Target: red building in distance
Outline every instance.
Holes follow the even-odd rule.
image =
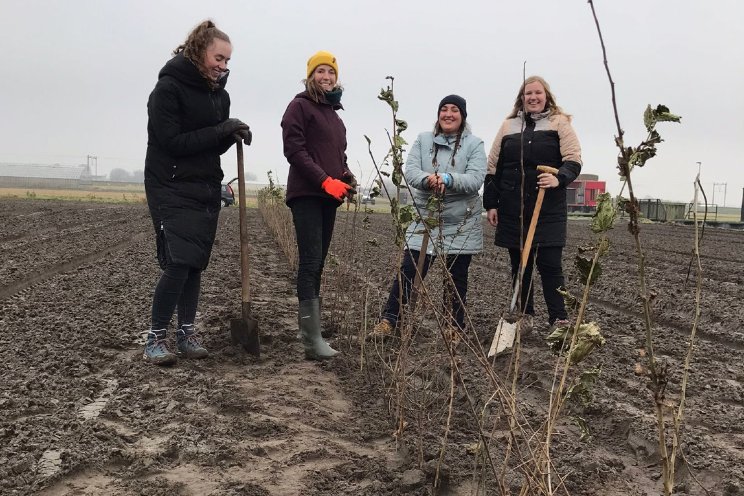
[[[567,204],[569,212],[592,212],[596,209],[597,201],[597,197],[606,190],[606,185],[605,181],[600,181],[598,175],[590,174],[580,174],[575,181],[570,184],[567,188]]]

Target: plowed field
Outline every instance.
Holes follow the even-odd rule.
[[[421,329],[411,350],[411,363],[429,365],[419,385],[412,379],[408,405],[422,405],[402,435],[396,438],[393,393],[387,366],[395,361],[395,343],[371,344],[357,338],[374,320],[394,274],[398,255],[388,214],[376,213],[365,225],[360,216],[340,210],[324,283],[324,324],[338,332],[332,343],[344,354],[328,363],[305,362],[296,334],[296,303],[292,270],[255,209],[249,210],[253,306],[263,337],[260,361],[229,343],[229,320],[241,315],[237,208],[223,209],[211,263],[204,275],[197,323],[211,356],[201,361],[181,360],[172,368],[157,368],[142,361],[142,332],[148,329],[152,291],[159,275],[147,206],[4,199],[0,208],[0,494],[85,495],[328,495],[431,494],[446,418],[452,418],[441,467],[439,494],[476,495],[474,447],[479,440],[472,412],[482,410],[489,394],[473,352],[462,346],[457,357],[464,383],[472,386],[464,397],[459,387],[449,416],[449,358],[432,323],[437,305],[425,300],[420,306]],[[607,343],[590,356],[588,365],[602,366],[591,403],[571,413],[583,419],[591,434],[585,438],[568,416],[559,424],[552,448],[553,467],[566,481],[555,494],[596,495],[652,495],[661,494],[655,420],[646,378],[633,373],[645,340],[636,297],[636,262],[631,238],[619,222],[600,282],[594,287],[588,318],[599,323]],[[744,495],[744,232],[707,229],[702,247],[703,307],[688,389],[678,482],[678,493]],[[669,398],[675,400],[693,316],[694,278],[687,279],[693,228],[673,225],[642,225],[656,324],[656,352],[670,364]],[[509,299],[508,256],[491,244],[492,230],[486,226],[486,249],[471,264],[468,303],[472,344],[487,340]],[[546,410],[556,359],[545,346],[544,304],[538,287],[536,329],[523,343],[518,392],[524,417],[539,422]],[[570,289],[580,292],[572,262],[577,246],[591,240],[587,222],[571,221],[564,258]],[[486,475],[485,494],[501,494],[491,475]],[[492,455],[498,455],[504,437],[491,436]],[[435,268],[426,283],[434,294],[439,286]],[[519,478],[506,477],[507,490],[517,490]],[[503,359],[492,364],[498,375],[506,370]]]

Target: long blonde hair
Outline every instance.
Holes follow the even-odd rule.
[[[549,111],[549,116],[562,114],[570,118],[570,115],[566,114],[561,107],[557,105],[555,96],[551,91],[549,85],[545,79],[539,76],[533,75],[524,80],[521,86],[516,97],[513,109],[507,118],[513,118],[517,116],[519,112],[524,110],[524,100],[523,100],[525,88],[528,84],[535,82],[540,83],[544,89],[546,97],[546,103],[545,110]]]
[[[301,81],[305,86],[307,92],[312,100],[316,103],[321,103],[325,102],[325,92],[312,76],[308,78]],[[339,89],[343,90],[343,87],[338,84],[334,86],[333,90]]]

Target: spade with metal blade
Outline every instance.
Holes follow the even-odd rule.
[[[243,147],[242,139],[236,138],[238,170],[240,241],[241,291],[241,318],[231,319],[230,326],[231,339],[234,345],[240,344],[247,353],[260,357],[260,346],[258,322],[251,314],[251,309],[248,232],[246,214],[246,204]]]
[[[526,265],[531,249],[536,227],[545,193],[545,189],[539,188],[538,194],[524,245],[521,254],[518,272],[514,285],[510,307],[508,311],[499,321],[488,355],[490,357],[497,355],[512,347],[515,339],[519,324],[522,317],[521,312],[516,311],[516,304],[520,291]],[[549,173],[555,175],[558,173],[558,169],[549,166],[539,165],[537,169],[539,173]]]

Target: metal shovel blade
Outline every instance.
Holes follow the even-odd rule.
[[[488,357],[493,357],[512,347],[517,333],[517,322],[509,322],[507,319],[501,318],[498,324],[490,349],[488,353]]]
[[[260,343],[258,327],[258,321],[250,315],[250,311],[243,311],[243,317],[238,319],[231,319],[230,324],[230,332],[233,345],[239,345],[248,353],[260,358]]]

